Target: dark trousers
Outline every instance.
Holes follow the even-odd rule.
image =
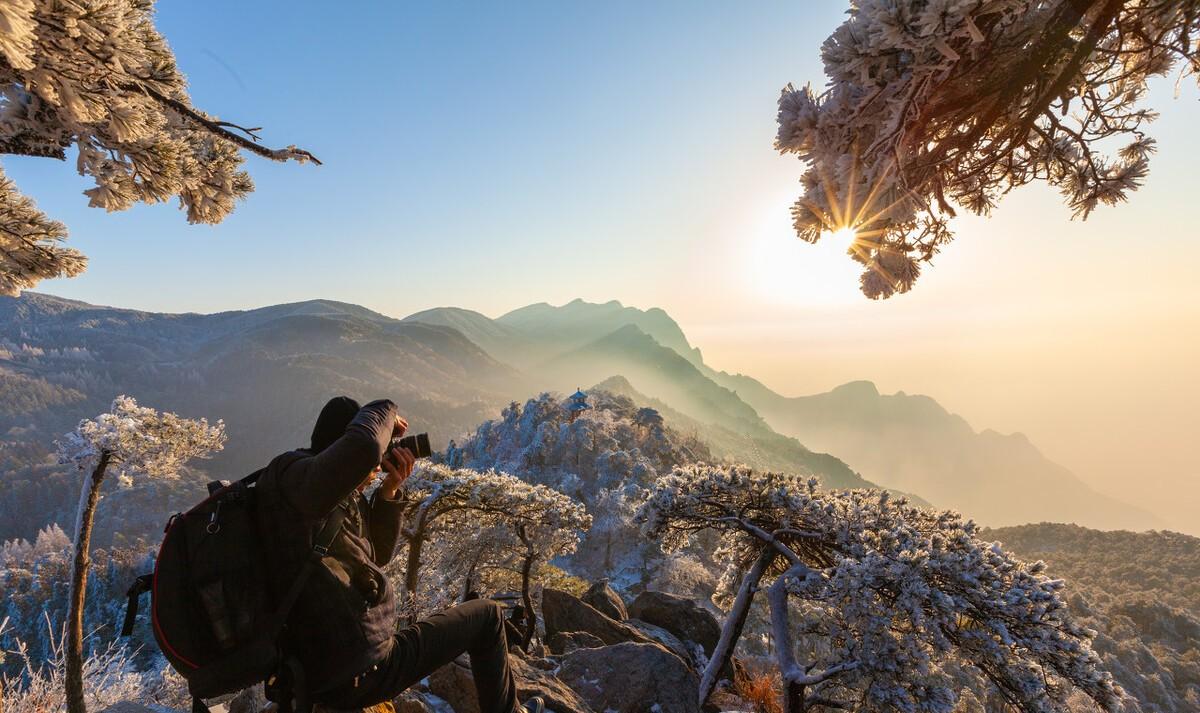
[[[396,634],[391,651],[383,661],[353,681],[320,697],[339,708],[360,708],[391,700],[400,693],[465,652],[469,655],[481,713],[516,713],[520,711],[514,677],[509,665],[504,621],[500,606],[494,601],[481,599],[466,602],[407,627]]]

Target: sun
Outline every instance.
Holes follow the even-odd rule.
[[[766,303],[796,307],[822,308],[858,304],[863,299],[858,287],[862,267],[847,255],[859,238],[852,228],[844,228],[826,233],[813,245],[797,238],[790,219],[791,196],[782,194],[754,204],[748,214],[741,253],[744,263],[742,279],[749,292]]]
[[[836,230],[826,232],[823,236],[823,240],[828,240],[844,250],[848,250],[854,245],[857,240],[857,232],[854,228],[848,227],[844,227]]]

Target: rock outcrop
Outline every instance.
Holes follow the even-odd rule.
[[[557,713],[594,713],[593,708],[573,690],[555,676],[550,670],[540,667],[518,655],[511,655],[510,661],[517,684],[518,698],[523,701],[535,696],[542,697],[548,709]],[[432,693],[447,702],[456,713],[479,713],[472,673],[466,656],[461,658],[441,668],[429,677],[429,688]]]
[[[607,579],[601,579],[596,582],[582,595],[581,600],[602,613],[617,621],[625,621],[629,616],[625,603],[618,593],[610,587]]]
[[[681,659],[658,645],[629,642],[597,648],[579,649],[565,656],[556,674],[559,680],[568,685],[596,711],[618,711],[622,713],[700,713],[697,700],[698,678]]]
[[[548,588],[543,591],[542,600],[542,608],[547,639],[558,633],[587,632],[597,637],[606,644],[616,644],[625,642],[654,643],[637,629],[613,619],[568,593],[558,590]]]
[[[551,654],[562,655],[580,648],[597,648],[605,645],[604,641],[598,637],[587,632],[558,632],[546,638],[546,645]]]
[[[699,648],[699,644],[688,644],[666,629],[637,619],[629,619],[625,623],[641,632],[649,638],[667,649],[679,657],[686,663],[694,668],[696,664],[696,653]]]
[[[549,712],[567,713],[700,713],[697,695],[699,684],[697,666],[704,653],[711,651],[720,635],[715,617],[693,601],[660,592],[643,592],[627,610],[621,597],[602,579],[589,589],[583,600],[566,592],[548,588],[542,593],[542,613],[546,631],[545,644],[553,655],[535,659],[515,648],[509,656],[521,700],[541,695]],[[479,713],[468,659],[464,655],[427,678],[430,697],[460,713]],[[414,704],[413,713],[426,713],[420,709]]]
[[[663,592],[645,591],[638,595],[628,608],[629,616],[665,629],[686,642],[694,642],[702,646],[706,655],[711,655],[720,637],[720,625],[713,614],[692,600]]]

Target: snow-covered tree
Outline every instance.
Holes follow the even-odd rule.
[[[1061,595],[1064,582],[1043,576],[1044,563],[1025,564],[977,537],[977,527],[954,512],[924,510],[891,499],[886,491],[819,491],[816,481],[740,468],[700,466],[678,469],[661,481],[638,514],[645,532],[671,551],[685,545],[700,532],[717,530],[722,542],[713,560],[727,563],[720,599],[729,609],[720,640],[702,677],[699,700],[706,701],[741,634],[755,592],[766,588],[786,713],[828,708],[869,711],[919,711],[951,713],[959,688],[952,673],[962,667],[973,668],[1012,708],[1028,712],[1063,711],[1073,686],[1107,710],[1116,710],[1120,692],[1089,645],[1090,632],[1071,619]]]
[[[503,472],[456,469],[434,464],[422,467],[407,480],[401,497],[404,504],[402,534],[407,550],[404,578],[404,595],[409,607],[417,598],[425,548],[432,543],[438,550],[437,559],[444,564],[457,563],[457,567],[437,567],[440,583],[434,589],[445,592],[457,589],[448,577],[466,578],[487,567],[508,567],[520,573],[527,616],[534,612],[531,597],[532,577],[538,566],[575,549],[581,533],[589,528],[592,520],[583,506],[547,486],[531,484]]]
[[[662,428],[664,424],[664,420],[660,413],[655,409],[650,407],[643,407],[638,410],[633,420],[641,427],[648,430],[656,428]]]
[[[0,3],[0,153],[66,160],[69,147],[77,149],[76,171],[95,180],[95,187],[85,191],[91,206],[111,211],[124,210],[138,202],[155,203],[177,197],[190,223],[218,223],[233,210],[235,202],[253,190],[251,178],[242,170],[242,149],[273,160],[317,161],[309,152],[297,148],[271,149],[259,144],[258,130],[224,122],[191,106],[184,79],[166,42],[153,25],[153,0],[13,0]],[[0,294],[13,295],[45,278],[78,274],[86,264],[82,254],[59,245],[66,236],[66,226],[45,216],[0,171]]]
[[[5,592],[0,607],[0,620],[8,618],[10,631],[0,638],[0,650],[12,649],[18,641],[33,661],[49,661],[55,658],[63,642],[69,604],[73,545],[71,538],[58,525],[49,525],[40,530],[33,542],[14,540],[0,545],[0,591]],[[138,628],[129,639],[118,640],[118,631],[126,603],[126,593],[134,578],[154,568],[154,552],[150,547],[97,549],[93,538],[83,617],[87,624],[84,657],[102,652],[111,645],[125,644],[130,650],[130,658],[135,665],[144,666],[159,656],[149,628]],[[9,666],[0,665],[0,675],[17,675],[14,659]]]
[[[658,413],[652,409],[638,409],[629,398],[599,390],[589,393],[593,407],[571,420],[563,400],[547,392],[519,407],[515,402],[505,409],[501,419],[485,422],[461,446],[464,465],[479,470],[493,469],[514,473],[588,500],[604,489],[624,487],[631,480],[641,486],[652,482],[658,474],[683,463],[713,460],[705,445],[665,428]]]
[[[571,419],[564,400],[546,392],[522,405],[515,402],[504,409],[501,418],[483,423],[461,444],[462,463],[469,468],[514,473],[527,481],[545,485],[588,504],[594,518],[568,568],[576,575],[592,578],[608,577],[619,587],[636,582],[644,585],[654,568],[648,567],[644,555],[655,554],[650,543],[640,536],[631,516],[646,487],[679,464],[712,461],[712,454],[702,442],[666,427],[655,409],[639,409],[630,398],[595,388],[588,393],[592,407]]]
[[[1155,114],[1142,104],[1149,78],[1166,74],[1182,62],[1181,75],[1200,74],[1200,1],[1183,0],[852,0],[848,19],[825,41],[821,52],[830,87],[819,95],[810,88],[785,87],[779,102],[777,149],[809,164],[802,180],[804,194],[792,208],[795,229],[802,239],[814,243],[824,232],[850,227],[858,232],[849,254],[865,266],[860,285],[867,296],[877,299],[910,289],[921,268],[952,236],[948,221],[956,214],[952,204],[986,215],[1002,194],[1040,178],[1059,189],[1074,215],[1085,219],[1098,205],[1119,203],[1144,179],[1155,143],[1144,131]],[[1114,156],[1102,152],[1114,140],[1126,143]]]
[[[83,677],[83,616],[90,559],[91,531],[103,481],[109,473],[115,474],[122,487],[132,486],[134,477],[176,478],[182,465],[192,458],[205,457],[223,446],[225,435],[222,421],[211,426],[205,419],[193,420],[138,405],[132,397],[118,396],[112,403],[110,411],[80,422],[74,431],[65,435],[58,447],[59,463],[72,465],[80,475],[81,487],[74,534],[75,538],[67,622],[67,645],[65,653],[65,678],[69,713],[86,713]]]

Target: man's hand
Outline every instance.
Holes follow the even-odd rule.
[[[397,414],[393,428],[392,438],[398,438],[403,437],[408,427],[407,420]]]
[[[416,458],[407,448],[393,448],[385,456],[381,464],[386,474],[379,488],[381,495],[388,500],[395,500],[400,488],[413,471]]]

